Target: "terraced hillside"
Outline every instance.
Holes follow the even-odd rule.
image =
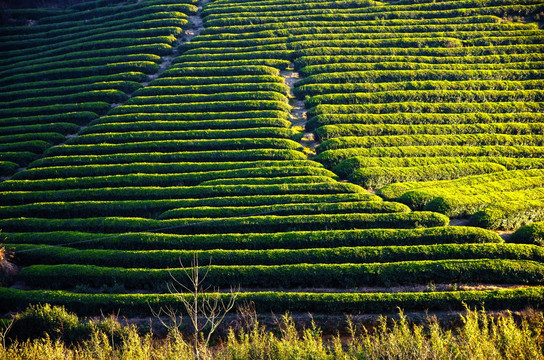
[[[160,17],[181,21],[179,27],[190,28],[189,42],[183,42],[181,29],[170,35],[169,53],[158,53],[149,77],[142,74],[118,107],[103,101],[104,113],[94,112],[75,135],[26,156],[34,161],[0,185],[0,225],[7,246],[13,248],[21,268],[12,287],[0,288],[0,310],[16,310],[36,301],[63,304],[84,315],[121,310],[123,314],[149,314],[149,305],[177,302],[166,287],[171,273],[182,280],[179,258],[186,265],[196,251],[202,262],[213,261],[207,282],[222,288],[241,286],[240,301],[253,301],[259,311],[382,312],[402,307],[408,310],[462,309],[462,302],[500,309],[541,305],[544,294],[544,249],[534,244],[505,243],[496,233],[475,227],[449,227],[446,215],[387,200],[364,189],[397,181],[457,178],[471,185],[484,176],[526,176],[527,182],[538,178],[540,142],[541,31],[534,25],[501,20],[506,16],[538,14],[544,7],[539,1],[466,1],[388,4],[371,1],[249,1],[216,0],[197,10],[194,6],[167,0],[114,4],[100,0],[69,8],[66,14],[41,18],[36,25],[12,28],[1,46],[8,49],[15,33],[29,44],[51,25],[68,18],[83,29],[93,23],[104,25],[108,15],[121,11],[130,26],[156,9]],[[42,113],[43,107],[14,107],[5,123],[29,136],[40,133],[24,126],[40,119],[72,119],[72,115]],[[380,193],[388,199],[403,199],[402,183],[383,188]],[[91,46],[75,59],[104,59],[103,48]],[[16,90],[10,103],[35,104],[27,92]],[[55,88],[68,91],[78,75],[55,70],[67,78]],[[57,98],[70,99],[77,91],[46,97],[45,107],[57,106]],[[469,147],[463,133],[479,131],[477,143]],[[65,49],[62,35],[47,48]],[[374,184],[361,180],[369,170],[375,171]],[[17,71],[26,74],[22,64],[6,60]],[[111,39],[104,43],[116,50],[123,48]],[[134,41],[154,42],[143,35],[134,35]],[[40,51],[44,63],[56,55]],[[6,53],[9,59],[18,59],[16,49]],[[429,174],[417,178],[414,166]],[[459,188],[448,182],[440,190]],[[31,83],[28,88],[42,90],[41,84]],[[74,31],[76,42],[86,37]],[[512,135],[515,128],[529,135]],[[80,113],[86,103],[73,105]],[[171,64],[167,54],[178,54]],[[305,107],[294,96],[305,98]],[[60,70],[59,60],[50,60]]]
[[[76,5],[54,16],[42,17],[36,25],[3,27],[0,39],[0,48],[4,56],[0,62],[0,144],[0,176],[11,176],[19,167],[24,167],[53,145],[63,143],[91,121],[108,112],[111,106],[126,101],[150,76],[158,71],[163,57],[172,53],[173,44],[182,36],[182,28],[188,25],[187,14],[196,13],[197,7],[189,1],[174,1],[118,2],[91,1]]]

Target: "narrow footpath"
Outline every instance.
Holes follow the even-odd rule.
[[[304,101],[296,98],[294,94],[294,85],[300,78],[299,73],[294,71],[294,65],[292,62],[289,67],[285,70],[280,71],[280,76],[284,78],[285,84],[290,88],[289,98],[289,102],[292,108],[290,116],[290,120],[292,124],[292,128],[299,130],[304,133],[300,141],[299,141],[303,147],[305,152],[310,159],[316,155],[315,149],[318,144],[312,132],[307,132],[305,129],[307,121],[307,110]]]
[[[195,37],[198,36],[203,29],[203,18],[201,17],[201,13],[204,5],[205,5],[211,0],[203,0],[198,3],[198,10],[196,14],[188,16],[189,26],[185,29],[184,36],[177,41],[174,45],[173,49],[172,54],[162,57],[162,61],[159,65],[159,69],[157,73],[153,74],[148,77],[148,81],[141,83],[144,87],[148,85],[151,81],[158,78],[163,71],[167,70],[171,66],[173,61],[179,54],[179,46],[189,42]]]

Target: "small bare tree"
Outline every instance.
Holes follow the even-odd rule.
[[[170,271],[171,281],[167,283],[169,292],[177,297],[183,304],[187,315],[193,328],[193,347],[196,359],[200,359],[200,349],[208,346],[212,335],[217,329],[224,319],[227,313],[234,307],[235,301],[239,293],[239,288],[231,287],[230,291],[223,295],[219,293],[219,289],[204,285],[206,279],[211,268],[211,257],[209,265],[203,267],[199,266],[198,255],[195,253],[190,267],[186,267],[180,259],[180,266],[189,282],[185,283],[178,279]],[[154,317],[158,318],[162,325],[166,327],[172,334],[177,337],[181,336],[179,330],[183,320],[182,311],[171,305],[162,306],[158,311],[151,310]],[[166,317],[167,320],[162,319]]]

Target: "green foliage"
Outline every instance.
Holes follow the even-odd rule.
[[[503,145],[511,146],[512,144],[530,146],[540,146],[544,145],[544,137],[541,135],[515,135],[493,134],[471,134],[449,135],[433,135],[420,134],[416,135],[395,135],[371,137],[343,137],[330,139],[320,144],[316,150],[319,153],[329,150],[362,147],[366,148],[375,147],[419,146],[423,145],[432,146],[440,145],[461,146]]]
[[[524,225],[544,220],[544,201],[540,200],[522,200],[520,201],[507,201],[495,203],[473,214],[470,219],[471,225],[483,227],[489,229],[496,229],[507,230],[516,229]]]
[[[544,160],[539,158],[525,158],[521,157],[517,158],[511,157],[489,156],[465,156],[461,157],[447,156],[435,156],[433,157],[353,157],[343,161],[333,168],[334,172],[338,174],[342,177],[346,177],[355,171],[361,169],[368,169],[376,167],[381,168],[434,166],[440,165],[474,163],[495,163],[503,166],[509,170],[516,170],[536,168],[542,168],[544,165]]]
[[[152,152],[172,152],[176,151],[191,152],[199,152],[215,150],[214,153],[217,154],[217,150],[230,150],[239,151],[245,149],[249,150],[258,149],[284,149],[293,150],[298,149],[301,145],[294,141],[286,139],[271,139],[235,138],[231,139],[173,140],[130,142],[117,144],[103,143],[99,144],[63,145],[49,149],[44,155],[49,156],[91,155],[129,153]]]
[[[90,233],[64,231],[52,232],[38,232],[2,233],[8,243],[27,244],[46,244],[68,246],[84,249],[102,248],[107,249],[136,250],[144,249],[151,250],[180,249],[186,250],[213,249],[300,249],[316,247],[325,248],[367,246],[400,246],[446,244],[485,243],[503,243],[502,239],[495,233],[484,229],[471,227],[434,227],[430,228],[404,229],[323,230],[317,231],[279,232],[275,233],[186,235],[145,233],[120,233],[116,234]]]
[[[490,162],[475,162],[473,163],[445,164],[403,167],[374,167],[358,169],[352,173],[349,177],[351,181],[366,188],[379,188],[385,185],[392,183],[415,181],[442,180],[447,180],[454,179],[466,176],[499,172],[508,170],[504,166]]]
[[[480,133],[485,134],[495,133],[497,134],[524,135],[541,134],[544,130],[544,123],[531,123],[527,124],[513,123],[494,123],[492,124],[473,124],[451,125],[436,125],[432,124],[418,125],[397,125],[381,124],[377,125],[349,124],[327,125],[317,128],[315,131],[317,138],[322,141],[338,137],[353,136],[359,137],[364,136],[412,135],[419,134],[439,135],[450,134],[476,134]]]
[[[179,268],[180,261],[184,264],[189,264],[195,252],[203,264],[211,261],[216,265],[280,265],[305,263],[310,264],[384,263],[386,262],[457,259],[498,259],[529,260],[539,262],[544,261],[544,249],[533,245],[507,244],[458,244],[358,247],[348,247],[258,250],[201,250],[197,251],[187,250],[130,251],[124,250],[79,250],[68,247],[56,247],[45,245],[5,244],[13,250],[23,264],[31,264],[39,262],[43,264],[66,264],[93,265],[109,267],[140,268]]]
[[[351,288],[359,286],[387,286],[409,284],[426,284],[431,281],[442,283],[469,282],[491,284],[511,284],[544,285],[544,266],[539,262],[520,260],[485,259],[469,260],[458,260],[408,261],[387,263],[359,264],[304,264],[263,266],[261,265],[211,266],[205,281],[205,286],[217,286],[223,288],[236,284],[245,288],[263,289],[277,288],[288,289],[300,287],[310,287],[316,284],[320,286],[338,288]],[[155,269],[107,267],[100,267],[89,265],[34,265],[22,268],[17,278],[30,285],[54,289],[71,289],[77,285],[87,285],[96,288],[121,284],[128,289],[142,289],[160,292],[168,291],[165,285],[173,277],[186,286],[190,285],[184,277],[184,270],[179,268],[168,269]]]
[[[429,212],[408,212],[410,213],[358,214],[324,214],[318,215],[256,216],[221,218],[196,218],[164,220],[156,220],[132,217],[103,217],[62,219],[25,218],[4,219],[0,221],[3,230],[10,232],[27,231],[96,231],[109,233],[130,232],[139,232],[153,230],[167,233],[188,234],[204,234],[245,233],[291,231],[307,231],[331,229],[336,230],[342,229],[401,228],[429,227],[444,226],[449,223],[449,219],[441,214]]]
[[[228,162],[251,161],[274,160],[303,160],[307,158],[303,153],[297,150],[283,149],[252,149],[248,150],[225,150],[220,152],[214,151],[182,152],[175,151],[169,152],[160,152],[156,151],[127,153],[118,153],[102,155],[60,155],[42,158],[31,163],[33,167],[38,167],[103,164],[115,164],[155,162],[214,162],[223,161]]]
[[[0,176],[9,176],[13,174],[19,167],[20,166],[16,163],[8,161],[0,161]]]
[[[47,303],[43,305],[31,305],[23,311],[14,317],[14,323],[9,332],[10,339],[16,339],[22,342],[28,339],[37,339],[47,336],[52,339],[59,339],[68,343],[73,343],[83,338],[89,337],[92,329],[89,323],[80,322],[78,317],[74,313],[68,312],[64,306],[52,306]]]
[[[521,227],[512,235],[511,240],[512,242],[521,243],[526,243],[539,245],[544,247],[544,222],[535,222],[535,223]]]
[[[355,313],[376,313],[393,312],[400,307],[406,311],[427,309],[432,310],[454,309],[461,310],[468,306],[485,306],[488,310],[509,308],[513,311],[540,304],[544,293],[544,289],[540,286],[514,289],[471,291],[436,292],[395,293],[308,293],[286,292],[243,292],[237,298],[238,303],[253,301],[258,312],[280,312],[287,308],[294,312],[314,312],[334,314]],[[27,291],[5,288],[0,288],[0,304],[3,308],[24,309],[28,304],[47,303],[63,305],[68,309],[79,314],[95,314],[101,309],[106,313],[115,312],[123,308],[123,315],[136,315],[149,312],[149,306],[172,305],[177,306],[181,305],[180,300],[169,294],[88,294],[41,290]]]
[[[322,165],[316,162],[304,160],[285,160],[229,162],[177,162],[173,161],[169,162],[135,162],[124,164],[95,164],[74,166],[76,162],[74,157],[73,165],[57,166],[51,166],[55,164],[42,164],[46,167],[32,167],[23,172],[17,174],[11,180],[41,180],[57,178],[100,176],[142,173],[143,174],[147,173],[152,174],[176,174],[185,173],[254,168],[279,167],[296,167],[303,168],[307,167],[323,169]],[[1,183],[0,188],[6,186],[9,188],[10,183]],[[328,173],[332,178],[336,178],[334,174],[330,172]]]
[[[396,126],[401,125],[423,125],[428,126],[443,125],[468,124],[478,124],[503,123],[516,123],[516,125],[542,122],[544,116],[540,113],[523,112],[509,113],[488,113],[484,112],[464,113],[419,113],[401,112],[403,113],[351,114],[320,114],[309,119],[306,128],[312,131],[326,125],[345,125],[340,129],[349,128],[348,124],[380,125],[380,128],[386,129],[389,124]],[[326,131],[325,129],[318,132],[320,133]]]
[[[327,167],[331,168],[345,160],[355,157],[365,156],[368,157],[424,157],[449,156],[447,157],[458,156],[510,157],[531,158],[542,158],[544,155],[544,149],[540,146],[512,145],[502,145],[498,146],[494,145],[469,146],[453,145],[437,145],[421,146],[415,145],[412,146],[374,147],[368,148],[355,148],[331,150],[325,151],[316,156],[313,160],[321,162]]]

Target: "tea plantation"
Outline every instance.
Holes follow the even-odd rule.
[[[369,0],[145,0],[93,0],[58,9],[13,9],[5,14],[0,39],[0,205],[1,242],[13,252],[18,271],[0,290],[0,313],[22,310],[29,304],[46,303],[61,305],[84,316],[115,312],[128,316],[150,316],[149,306],[180,305],[167,286],[172,277],[185,282],[180,262],[188,266],[196,252],[202,265],[212,263],[205,285],[227,289],[240,286],[239,303],[253,302],[258,312],[383,313],[401,308],[410,311],[462,311],[464,304],[497,310],[544,306],[544,31],[538,27],[544,13],[544,0],[404,0],[385,2]],[[520,230],[502,237],[495,230]],[[450,218],[461,218],[460,226],[450,226]]]

